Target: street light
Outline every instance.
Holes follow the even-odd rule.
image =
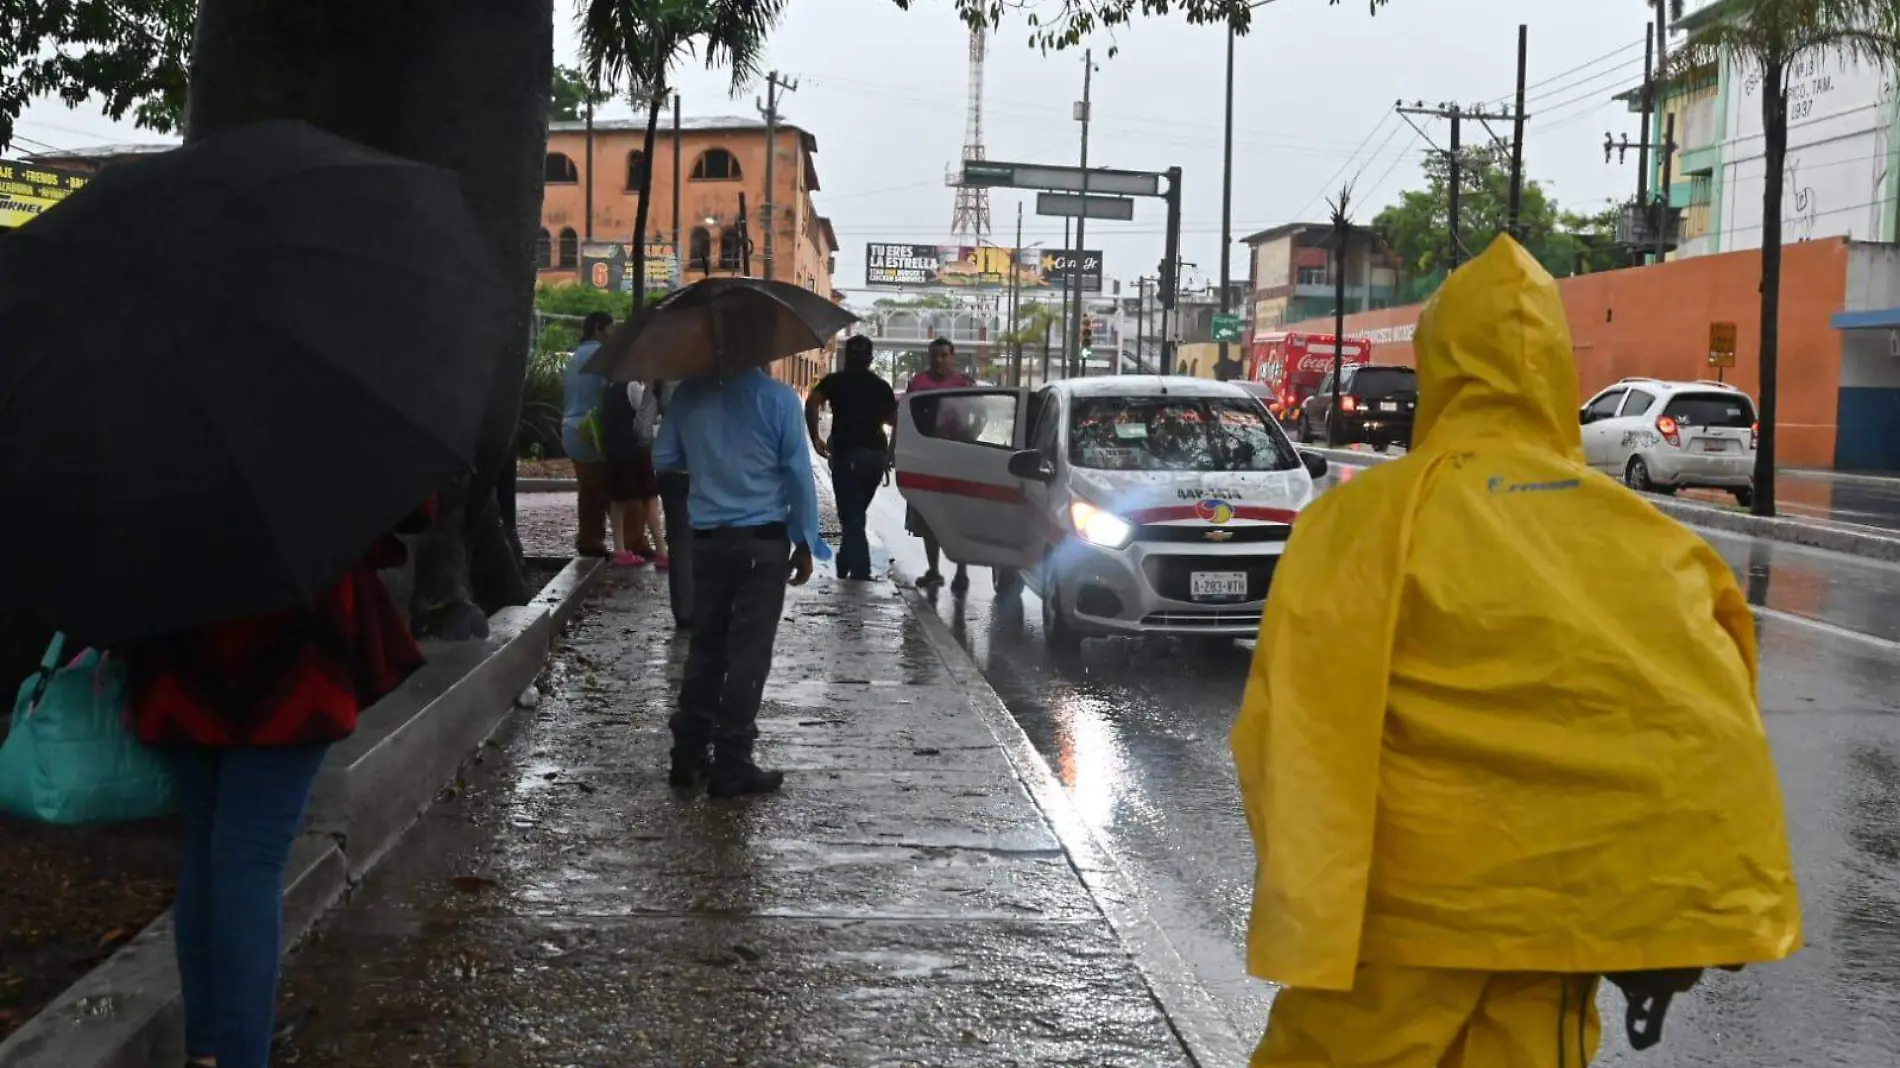
[[[1233,170],[1234,81],[1236,32],[1230,20],[1227,25],[1225,83],[1224,155],[1223,174],[1219,310],[1224,315],[1231,313],[1231,295],[1230,262],[1232,238],[1231,224]],[[1232,375],[1228,341],[1219,345],[1216,376],[1224,380]],[[1250,11],[1270,4],[1275,0],[1257,0],[1247,6]]]

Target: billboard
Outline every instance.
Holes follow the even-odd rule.
[[[866,289],[950,288],[981,290],[1006,290],[1014,284],[1026,291],[1058,291],[1081,271],[1083,291],[1098,294],[1102,289],[1102,252],[1089,250],[1068,253],[1030,248],[1015,250],[993,246],[949,246],[869,243],[866,250]]]
[[[583,285],[616,293],[630,293],[633,289],[632,265],[633,259],[631,243],[587,242],[582,244],[580,262],[580,279]],[[678,262],[670,243],[649,243],[646,247],[646,290],[650,292],[670,290],[679,286]]]
[[[91,176],[83,172],[51,168],[36,164],[0,159],[0,228],[11,228],[23,225],[85,184]]]

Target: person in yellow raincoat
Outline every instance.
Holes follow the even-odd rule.
[[[1412,452],[1326,493],[1302,514],[1275,577],[1232,747],[1258,860],[1247,957],[1252,974],[1281,983],[1255,1068],[1587,1065],[1599,1039],[1593,999],[1599,977],[1686,987],[1700,968],[1780,960],[1800,948],[1800,922],[1779,790],[1756,700],[1757,653],[1750,611],[1727,566],[1700,538],[1582,461],[1572,344],[1554,281],[1508,236],[1452,275],[1422,313],[1415,338],[1420,394]]]

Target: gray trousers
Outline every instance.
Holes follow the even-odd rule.
[[[753,529],[725,529],[699,533],[693,538],[694,607],[690,646],[678,707],[670,723],[676,750],[701,753],[709,743],[717,760],[749,759],[757,733],[756,720],[773,657],[773,649],[791,570],[789,541],[782,535],[766,538]]]
[[[694,535],[688,511],[689,477],[686,472],[660,472],[657,476],[664,516],[664,531],[671,564],[668,579],[673,614],[676,622],[684,625],[692,619],[694,585],[692,568]]]

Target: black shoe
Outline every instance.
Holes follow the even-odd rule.
[[[708,778],[710,773],[710,760],[703,751],[673,749],[668,779],[670,785],[677,788],[692,788],[697,786]]]
[[[748,759],[743,761],[715,762],[708,785],[708,796],[715,798],[727,798],[776,792],[781,788],[785,778],[784,771],[763,769]]]
[[[930,570],[916,580],[915,584],[918,589],[932,589],[942,586],[944,581],[942,576],[938,571]]]
[[[963,593],[968,591],[970,587],[970,580],[966,571],[959,570],[949,585],[952,593]]]

